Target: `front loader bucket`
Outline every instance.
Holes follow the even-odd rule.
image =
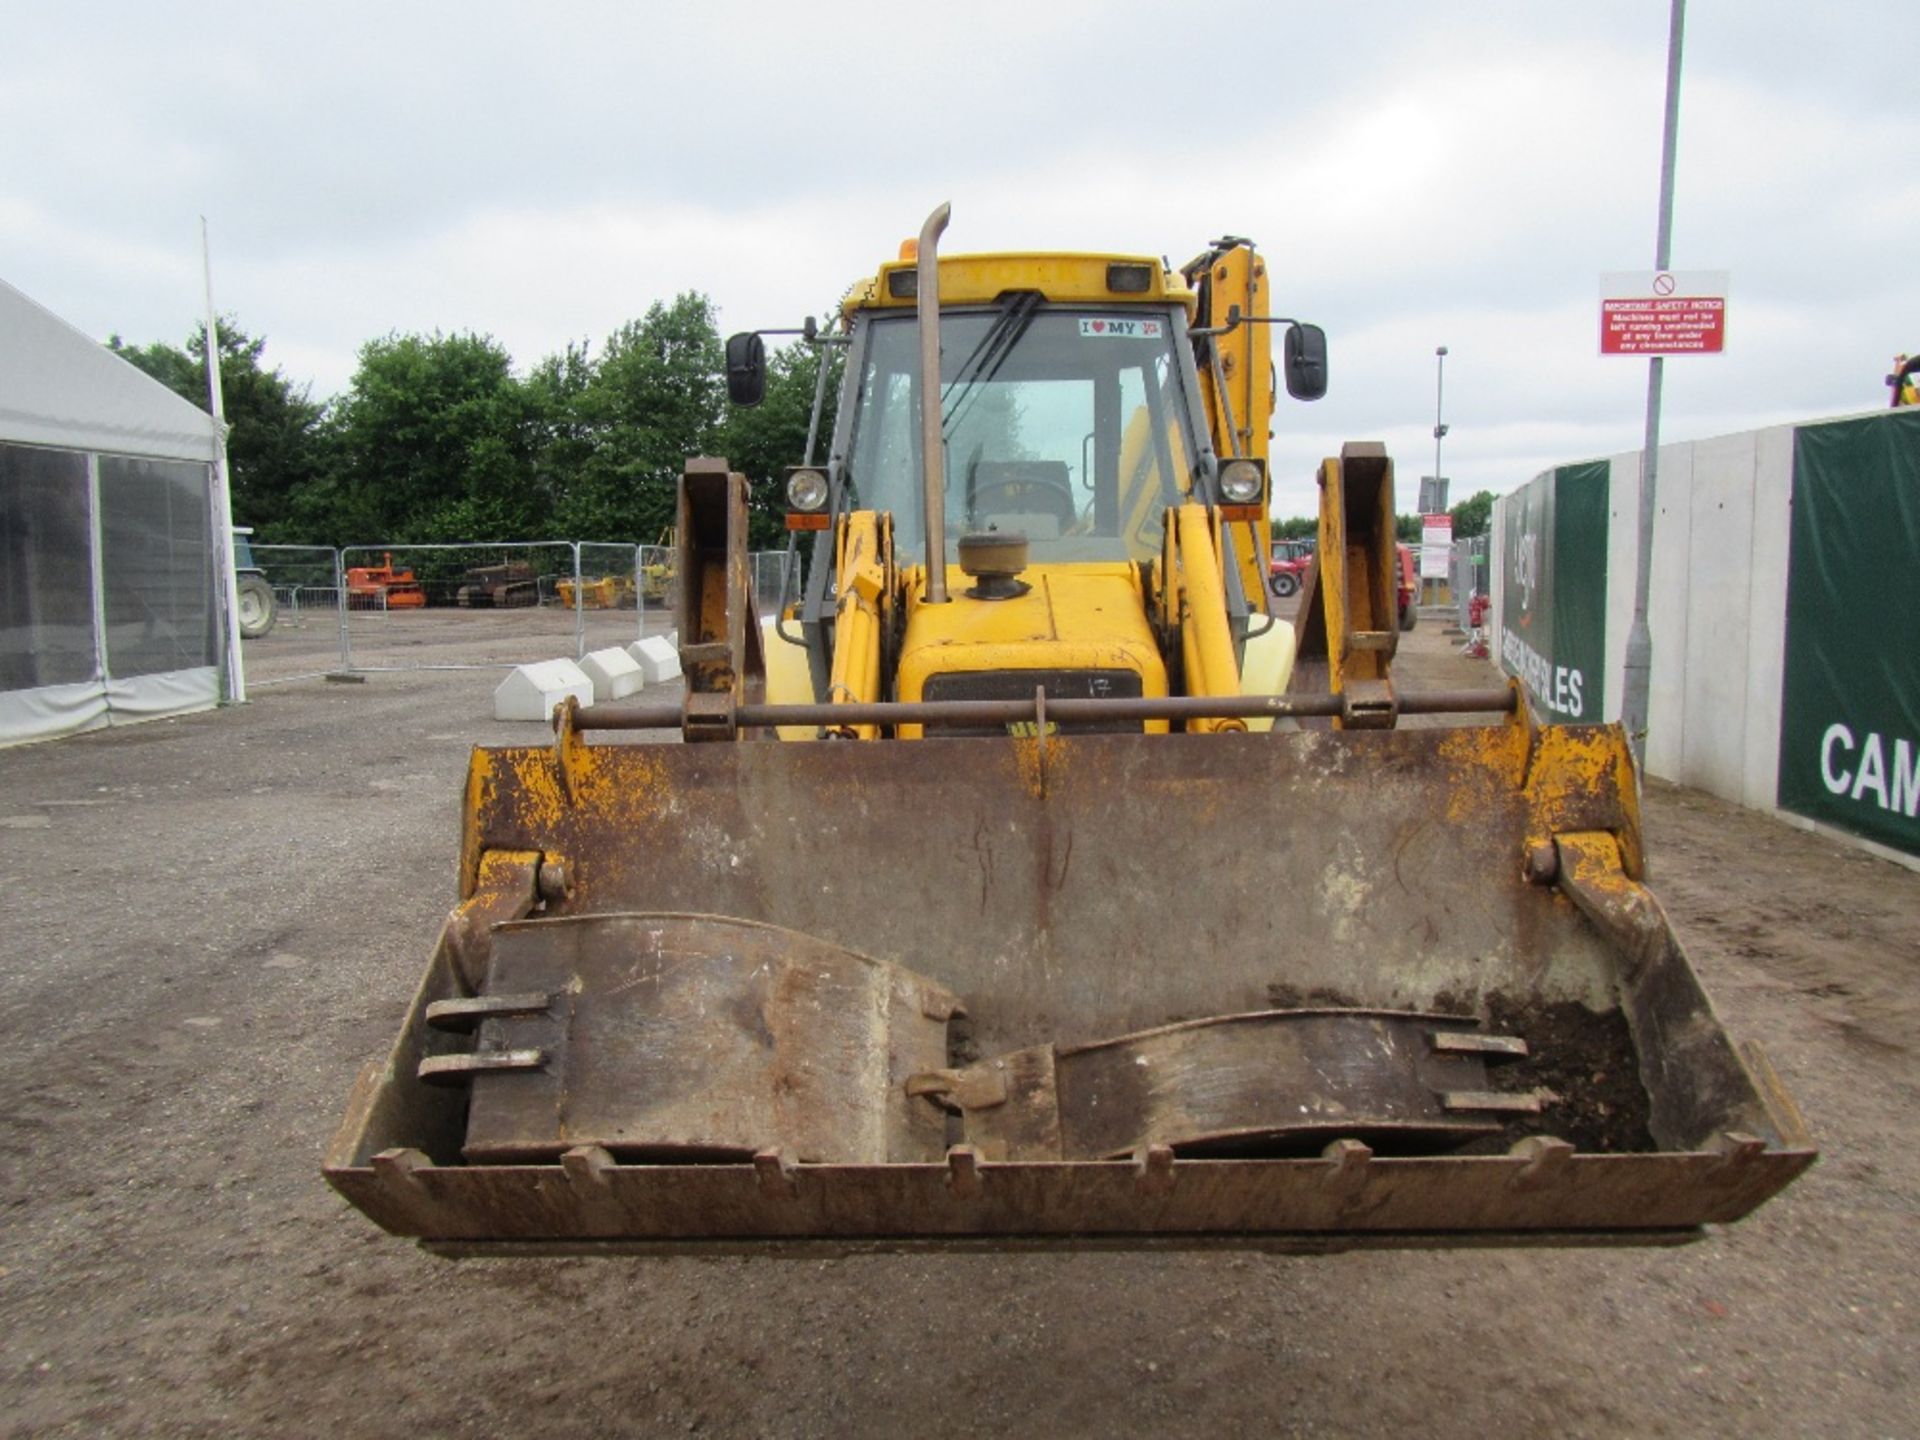
[[[1814,1161],[1807,1133],[1757,1050],[1735,1050],[1642,877],[1632,766],[1616,727],[1533,730],[1514,723],[1482,728],[1143,736],[1090,734],[887,743],[586,745],[476,751],[468,787],[462,894],[390,1057],[364,1074],[325,1162],[330,1183],[383,1227],[451,1253],[682,1248],[699,1242],[1088,1240],[1298,1244],[1674,1238],[1747,1214]]]

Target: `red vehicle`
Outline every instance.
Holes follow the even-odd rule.
[[[1269,576],[1269,586],[1275,597],[1289,598],[1299,591],[1305,572],[1313,558],[1313,546],[1310,542],[1294,540],[1273,540]]]
[[[1273,540],[1269,584],[1273,594],[1279,598],[1288,598],[1298,593],[1306,570],[1313,560],[1313,544],[1303,541]],[[1397,620],[1402,631],[1411,630],[1416,625],[1419,582],[1412,547],[1397,543]]]

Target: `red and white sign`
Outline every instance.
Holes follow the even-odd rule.
[[[1450,575],[1450,556],[1452,540],[1452,521],[1449,513],[1423,515],[1422,522],[1419,573],[1422,579],[1447,579]]]
[[[1727,271],[1662,271],[1658,272],[1607,272],[1600,279],[1601,308],[1600,345],[1602,355],[1643,356],[1720,353],[1724,350],[1728,279]]]

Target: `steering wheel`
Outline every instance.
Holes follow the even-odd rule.
[[[1058,520],[1060,533],[1065,534],[1078,518],[1078,511],[1070,484],[1049,476],[1025,475],[1003,479],[990,479],[978,485],[971,496],[971,510],[975,516],[1001,514],[1051,514]]]

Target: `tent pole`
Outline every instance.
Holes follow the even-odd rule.
[[[226,449],[226,432],[219,360],[219,336],[211,282],[210,252],[206,218],[201,216],[203,272],[206,309],[206,350],[213,445],[212,488],[213,531],[215,546],[216,599],[223,617],[221,654],[224,697],[228,703],[243,703],[247,699],[239,622],[235,552],[232,511]]]

